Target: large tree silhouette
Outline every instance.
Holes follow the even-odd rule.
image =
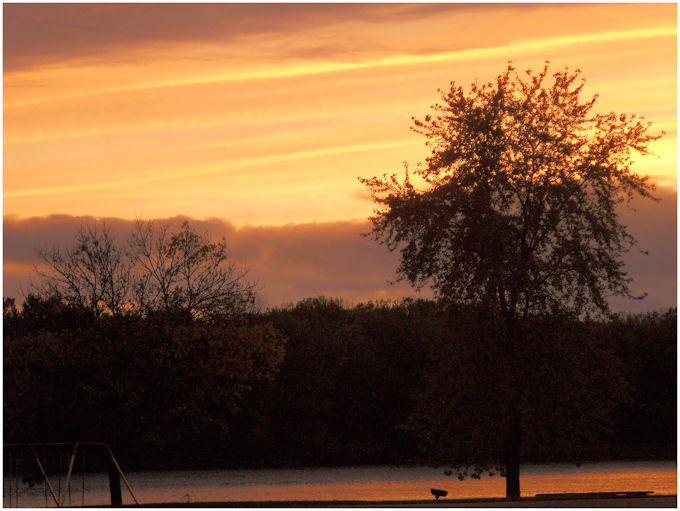
[[[631,154],[647,154],[649,143],[660,137],[648,133],[649,124],[634,116],[593,113],[596,97],[583,101],[580,71],[561,70],[549,77],[547,64],[541,72],[520,76],[511,65],[491,83],[471,85],[468,91],[454,83],[424,120],[414,119],[414,130],[424,135],[432,151],[424,164],[402,178],[392,175],[360,180],[369,188],[378,207],[372,219],[375,239],[401,252],[400,275],[416,286],[431,285],[440,300],[480,307],[500,320],[503,358],[498,381],[498,435],[502,436],[504,446],[497,459],[505,469],[507,497],[520,496],[519,467],[522,455],[522,405],[526,390],[518,383],[517,370],[523,366],[521,345],[528,320],[537,315],[556,314],[607,313],[609,295],[632,296],[621,255],[637,243],[617,217],[617,206],[636,195],[651,198],[652,186],[631,168]]]

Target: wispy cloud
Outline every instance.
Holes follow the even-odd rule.
[[[386,68],[422,66],[434,64],[460,62],[501,57],[511,55],[516,58],[528,52],[545,51],[557,48],[579,46],[593,44],[676,37],[677,29],[673,26],[660,26],[648,29],[614,31],[537,39],[532,39],[499,46],[473,48],[429,54],[407,54],[354,62],[346,62],[335,60],[325,61],[297,62],[233,71],[211,71],[201,76],[200,73],[190,76],[168,80],[150,81],[118,87],[99,88],[70,95],[41,97],[15,102],[9,101],[4,104],[5,110],[22,106],[71,100],[84,97],[117,94],[126,92],[183,87],[192,87],[198,85],[293,78],[314,75]]]
[[[302,151],[273,154],[265,156],[244,158],[230,161],[230,163],[207,169],[192,169],[190,174],[192,178],[208,176],[215,174],[222,174],[227,171],[270,164],[330,156],[336,156],[380,149],[402,148],[416,144],[421,145],[420,141],[411,139],[379,143],[347,145]],[[37,197],[78,193],[99,190],[109,190],[122,187],[141,186],[159,182],[166,182],[173,179],[183,179],[187,177],[187,170],[181,170],[177,171],[167,170],[162,173],[153,172],[146,175],[138,175],[132,178],[109,180],[69,185],[7,190],[2,193],[5,198]],[[200,144],[183,148],[187,150],[196,150],[222,147],[222,144]]]

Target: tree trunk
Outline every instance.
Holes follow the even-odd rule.
[[[520,457],[518,452],[512,447],[510,446],[505,466],[506,488],[506,498],[511,499],[516,499],[520,497]]]
[[[521,335],[519,326],[514,320],[514,316],[506,319],[506,346],[508,362],[506,370],[506,400],[507,406],[506,443],[505,463],[506,499],[520,499],[520,469],[522,436],[521,427],[521,414],[520,407],[522,390],[519,384],[518,372],[521,366],[521,362],[517,360],[516,345]]]
[[[519,403],[519,388],[517,391],[512,393],[509,402],[509,414],[506,432],[505,474],[506,476],[506,498],[511,499],[515,499],[520,497],[520,470],[521,454],[522,436]]]

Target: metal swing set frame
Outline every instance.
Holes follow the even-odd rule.
[[[105,450],[108,454],[111,467],[124,483],[135,504],[139,504],[129,483],[109,446],[102,442],[76,441],[75,443],[61,442],[35,443],[8,443],[4,444],[4,449],[27,449],[31,451],[41,475],[52,498],[57,507],[64,507],[66,498],[66,492],[57,494],[38,455],[37,448],[62,447],[72,446],[65,482],[65,488],[70,489],[70,484],[79,447],[84,446],[90,446],[99,447]],[[110,469],[109,475],[111,498],[111,505],[116,506],[122,505],[122,498],[120,492],[120,483],[112,478],[112,472]],[[9,506],[12,507],[12,496],[10,487],[10,499]],[[18,506],[18,494],[17,499],[15,506]],[[84,498],[84,487],[83,489],[83,500]]]

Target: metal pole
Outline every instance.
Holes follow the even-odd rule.
[[[42,465],[35,449],[32,445],[31,449],[35,457],[38,466],[45,481],[47,489],[48,487],[50,492],[55,502],[56,505],[59,506],[59,502],[54,492],[50,482]]]
[[[59,502],[61,501],[61,471],[63,463],[63,454],[61,450],[59,450],[58,453],[58,468],[57,466],[58,474],[58,496]],[[60,508],[60,502],[56,505]]]
[[[12,461],[12,457],[10,453],[10,455],[8,464],[9,472],[9,478],[8,476],[9,482],[9,507],[12,507],[12,480],[13,476]]]
[[[75,460],[76,450],[77,452],[78,443],[76,443],[73,448],[70,460],[65,484],[68,491],[70,498],[70,480]],[[65,493],[60,500],[60,507],[63,507],[65,499]]]
[[[14,488],[15,492],[14,506],[19,508],[19,481],[20,483],[19,469],[18,454],[16,454],[14,461],[15,468],[14,472],[15,476]]]
[[[85,451],[83,450],[81,454],[81,471],[82,485],[81,502],[81,506],[84,507],[85,484]]]

